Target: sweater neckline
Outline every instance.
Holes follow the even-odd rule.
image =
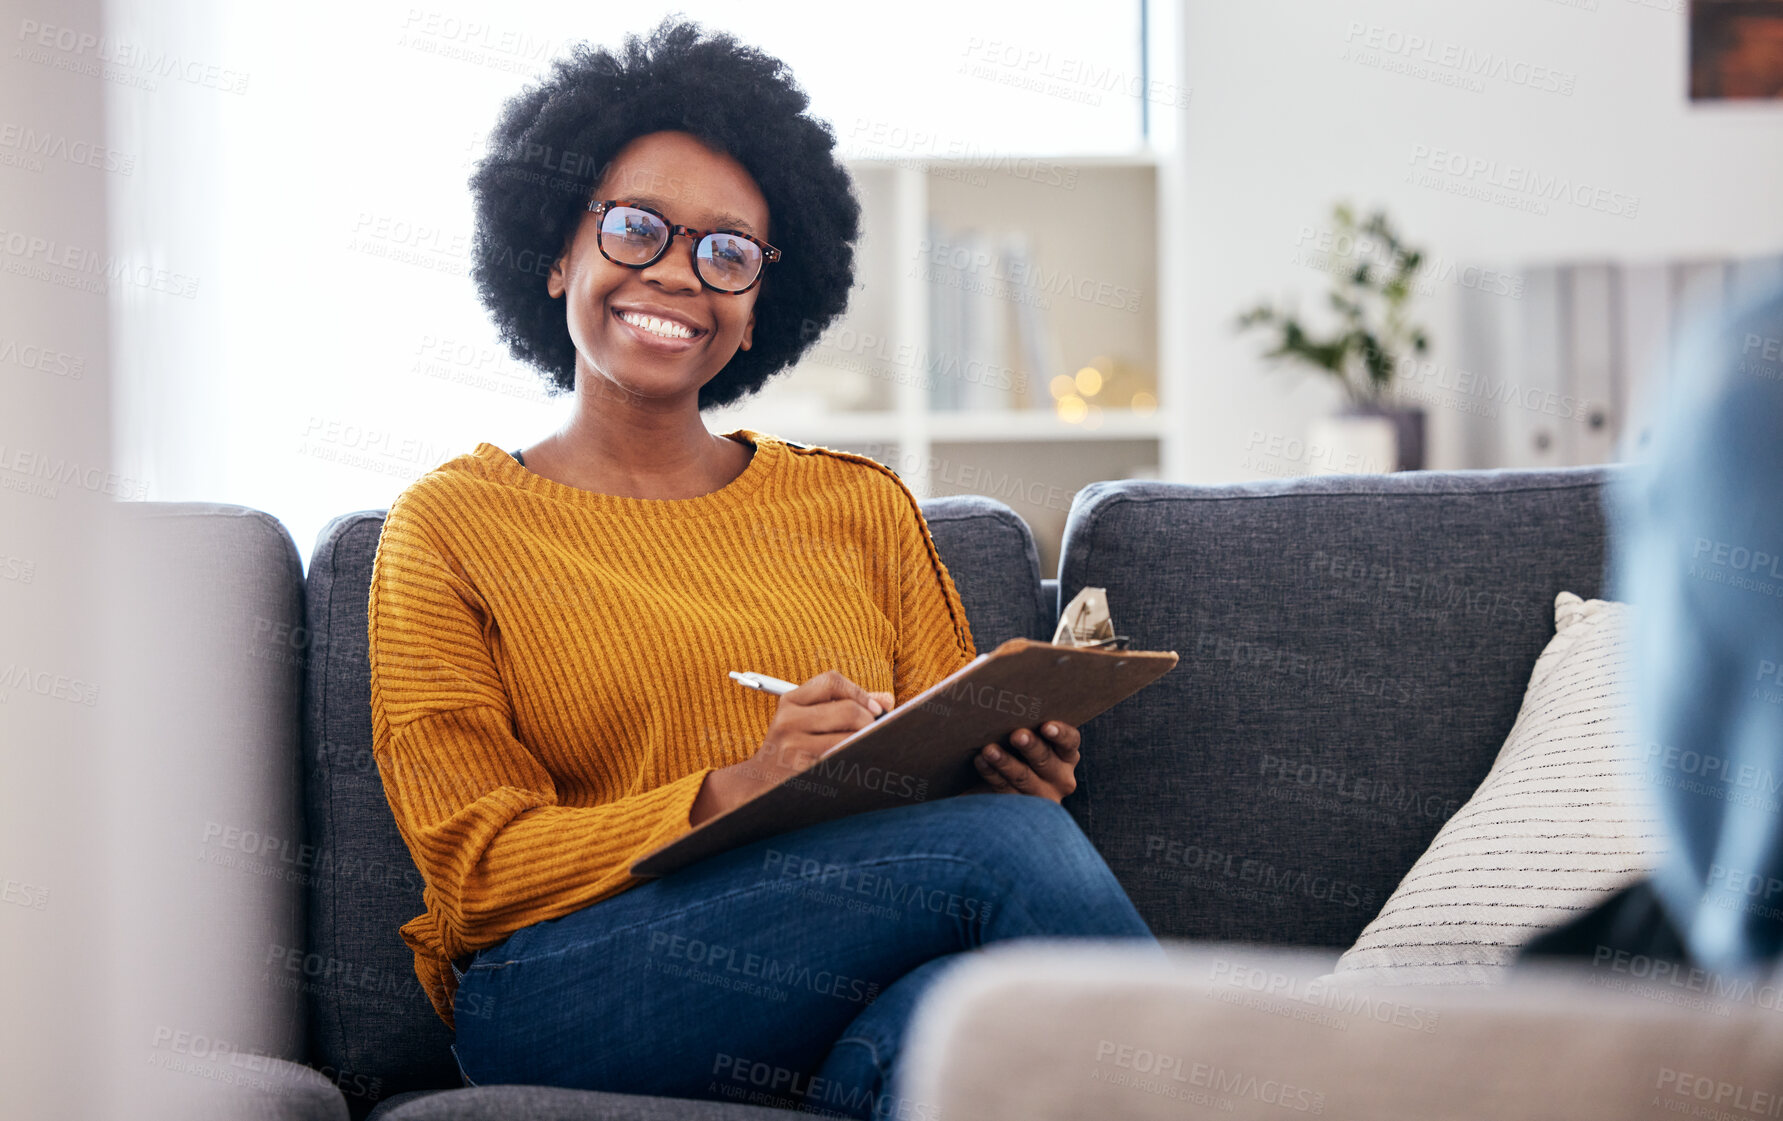
[[[565,484],[539,474],[519,464],[507,450],[488,442],[480,442],[471,454],[502,481],[537,494],[616,515],[652,518],[678,518],[701,517],[739,509],[763,489],[781,457],[782,443],[776,438],[744,427],[720,434],[727,437],[740,436],[755,449],[744,471],[726,485],[707,494],[683,499],[651,499],[608,494]]]

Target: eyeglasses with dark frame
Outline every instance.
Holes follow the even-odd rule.
[[[627,268],[644,269],[662,258],[676,237],[686,235],[694,239],[689,248],[695,273],[705,288],[728,294],[742,294],[757,285],[768,263],[779,261],[782,251],[755,237],[735,229],[700,230],[669,222],[663,214],[648,206],[626,200],[591,201],[586,209],[598,216],[597,245],[605,259]]]

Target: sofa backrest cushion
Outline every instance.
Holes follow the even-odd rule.
[[[450,1051],[451,1033],[435,1014],[414,973],[412,956],[397,931],[423,910],[421,877],[398,833],[372,756],[367,611],[372,566],[385,510],[343,514],[323,528],[311,561],[307,586],[307,622],[311,653],[306,666],[304,715],[305,813],[310,842],[322,856],[309,882],[308,948],[303,960],[310,1015],[312,1062],[381,1079],[382,1094],[460,1085]],[[982,652],[1013,636],[1037,637],[1043,619],[1037,549],[1026,523],[1004,503],[969,494],[920,502],[938,549],[960,593],[977,648]]]
[[[1551,471],[1424,472],[1200,486],[1141,481],[1098,482],[1077,494],[1061,555],[1061,599],[1087,585],[1104,587],[1116,631],[1131,636],[1131,649],[1177,650],[1181,662],[1158,682],[1085,725],[1079,790],[1066,802],[1159,937],[1349,946],[1447,819],[1471,796],[1513,725],[1534,661],[1554,632],[1554,597],[1562,590],[1599,597],[1606,549],[1601,494],[1614,468]]]
[[[1050,639],[1056,608],[1051,611],[1043,596],[1038,550],[1029,526],[1015,511],[1001,501],[980,495],[957,495],[920,501],[919,506],[963,602],[977,651],[983,654],[1013,636]]]

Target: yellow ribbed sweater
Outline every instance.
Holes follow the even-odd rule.
[[[962,604],[911,492],[892,470],[869,458],[736,429],[755,450],[744,472],[718,491],[690,499],[653,500],[603,494],[547,480],[488,442],[443,464],[407,487],[389,507],[373,564],[368,613],[374,755],[400,832],[423,877],[425,912],[400,928],[436,1012],[452,1025],[452,960],[634,886],[628,867],[638,856],[689,829],[688,813],[707,773],[751,756],[767,731],[779,698],[736,685],[727,671],[758,671],[798,683],[834,667],[869,691],[891,691],[900,703],[972,660],[976,653]]]

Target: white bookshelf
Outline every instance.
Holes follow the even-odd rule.
[[[1028,521],[1039,540],[1043,574],[1054,575],[1070,495],[1089,482],[1107,478],[1156,477],[1180,459],[1180,379],[1165,373],[1162,290],[1171,283],[1159,267],[1165,158],[1144,152],[1127,157],[1071,156],[983,160],[849,158],[863,210],[863,234],[857,246],[856,283],[847,312],[798,367],[775,379],[759,396],[708,416],[716,431],[743,426],[799,441],[866,453],[894,468],[920,497],[959,493],[989,494],[1006,502]],[[931,298],[937,286],[924,265],[933,221],[948,231],[974,231],[999,239],[1018,231],[1027,239],[1035,269],[1019,282],[994,269],[978,271],[971,280],[1000,288],[978,306],[1003,308],[1009,324],[1005,366],[1030,382],[1027,398],[1010,391],[989,407],[942,408],[930,400]],[[1075,411],[1058,409],[1046,383],[1092,365],[1113,376]],[[1053,341],[1038,369],[1023,348],[1018,301],[1037,308]]]

